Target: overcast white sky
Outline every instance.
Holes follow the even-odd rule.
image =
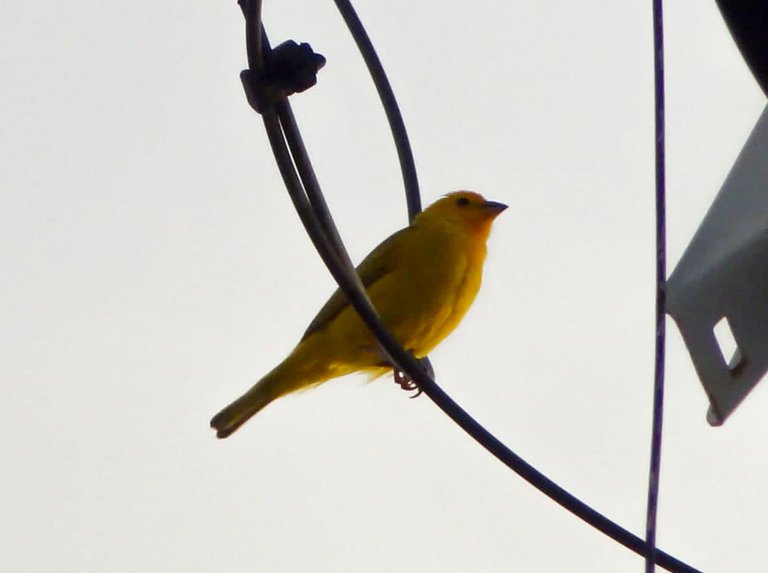
[[[334,286],[293,211],[272,160],[260,120],[246,105],[237,74],[245,65],[241,11],[232,2],[41,2],[0,4],[0,386],[0,570],[31,572],[372,572],[642,571],[642,561],[556,506],[489,456],[441,414],[427,398],[411,400],[386,378],[368,386],[355,376],[276,402],[227,441],[217,441],[208,427],[210,416],[248,387],[289,351]],[[443,2],[367,1],[357,6],[392,79],[412,140],[426,204],[456,188],[470,188],[510,205],[491,237],[484,289],[462,327],[432,356],[441,385],[518,453],[593,506],[637,533],[643,532],[651,413],[653,318],[653,136],[651,2]],[[707,402],[674,324],[670,322],[659,540],[660,547],[706,572],[754,572],[768,565],[767,389],[760,386],[721,429],[705,423]],[[348,247],[356,260],[406,221],[399,171],[384,116],[363,64],[331,2],[267,2],[264,16],[273,43],[289,38],[309,42],[329,59],[315,88],[292,99],[315,166]],[[713,2],[667,2],[669,251],[671,271],[734,161],[766,101],[734,47]]]

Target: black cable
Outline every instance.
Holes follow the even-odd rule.
[[[354,266],[344,245],[321,190],[293,114],[290,104],[286,98],[276,104],[276,110],[287,142],[305,191],[322,227],[329,239],[331,244],[346,267],[353,270]],[[362,291],[364,288],[356,272],[350,274],[354,276]]]
[[[405,189],[409,218],[411,222],[421,210],[421,202],[418,179],[413,155],[404,122],[392,88],[379,58],[368,35],[352,5],[349,0],[334,0],[358,47],[371,75],[385,111],[397,150]]]
[[[245,19],[246,31],[246,49],[249,69],[261,74],[264,69],[264,59],[261,12],[262,0],[237,0]]]
[[[646,544],[649,549],[646,558],[645,573],[653,573],[655,553],[662,439],[663,424],[665,345],[666,283],[666,242],[665,181],[664,62],[663,24],[662,0],[653,0],[654,87],[655,103],[655,191],[656,213],[656,292],[655,325],[655,356],[652,431],[646,518]]]

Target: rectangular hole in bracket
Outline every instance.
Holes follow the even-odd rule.
[[[714,327],[714,334],[724,361],[727,363],[728,367],[732,372],[737,373],[744,364],[744,358],[735,339],[731,326],[727,318],[723,316]]]

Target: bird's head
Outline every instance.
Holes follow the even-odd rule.
[[[481,194],[469,191],[456,191],[448,194],[425,209],[417,218],[415,222],[428,221],[434,222],[443,221],[457,224],[468,231],[488,234],[492,222],[500,213],[506,209],[507,205],[498,202],[486,200]]]

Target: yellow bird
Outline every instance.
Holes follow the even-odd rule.
[[[488,237],[493,220],[508,206],[501,203],[485,200],[479,193],[460,191],[446,195],[419,214],[409,226],[393,234],[373,250],[356,269],[375,308],[398,342],[418,358],[424,357],[457,326],[473,302],[480,287]],[[318,313],[291,354],[242,396],[213,417],[211,424],[220,439],[227,437],[261,409],[279,397],[353,372],[365,372],[375,378],[393,369],[376,340],[341,290],[337,290]]]

